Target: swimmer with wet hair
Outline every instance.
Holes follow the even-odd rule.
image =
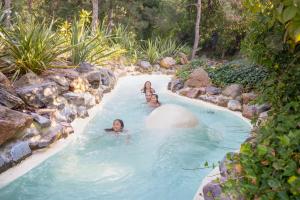
[[[145,93],[145,98],[147,103],[149,103],[153,94],[154,93],[152,93],[148,91],[148,92]]]
[[[151,98],[148,104],[150,107],[156,108],[160,106],[161,104],[158,99],[158,95],[156,94],[152,94]]]
[[[113,132],[118,133],[123,132],[124,126],[124,122],[120,119],[116,119],[113,121],[113,125],[112,128],[105,129],[105,131],[109,132]]]
[[[144,92],[146,95],[147,92],[151,92],[152,94],[156,92],[155,91],[151,86],[152,85],[150,81],[146,81],[144,84],[144,86],[141,90],[143,94]]]

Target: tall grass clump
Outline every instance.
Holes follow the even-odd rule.
[[[81,11],[79,20],[74,19],[71,25],[67,25],[65,21],[63,28],[65,34],[70,36],[65,40],[69,41],[69,45],[73,47],[71,53],[70,58],[73,64],[76,65],[86,61],[93,63],[100,63],[112,59],[117,56],[121,55],[124,51],[120,48],[112,43],[111,36],[107,34],[105,30],[101,28],[98,28],[97,31],[92,32],[90,25],[90,12],[85,11]]]
[[[20,75],[30,71],[38,74],[50,67],[50,63],[55,60],[61,55],[66,52],[71,48],[67,47],[62,47],[61,44],[63,43],[58,34],[52,31],[53,23],[49,24],[45,23],[45,21],[39,22],[32,20],[25,23],[19,18],[12,28],[6,28],[0,25],[0,40],[3,46],[0,53],[1,54],[1,58],[5,65],[1,67],[1,71],[11,75],[12,79],[16,79]]]
[[[156,38],[147,40],[142,42],[140,49],[141,49],[141,55],[144,59],[148,59],[151,63],[155,63],[156,62],[161,58],[168,56],[175,56],[180,52],[184,50],[186,45],[180,44],[177,43],[173,38],[169,37],[165,38],[157,37]]]

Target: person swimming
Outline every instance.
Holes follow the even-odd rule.
[[[119,133],[123,132],[124,126],[124,122],[120,119],[116,119],[113,121],[113,125],[112,128],[105,129],[106,132],[112,132]]]
[[[156,108],[160,106],[161,104],[158,99],[158,95],[156,94],[152,94],[151,98],[148,104],[150,107]]]
[[[141,92],[146,94],[147,92],[151,92],[152,94],[156,92],[155,91],[151,86],[152,85],[150,81],[146,81],[144,84],[144,86],[141,90]]]
[[[145,98],[147,103],[149,103],[153,94],[154,93],[152,93],[148,91],[148,92],[145,93]]]

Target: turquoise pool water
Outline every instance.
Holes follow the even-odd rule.
[[[0,189],[0,200],[7,200],[126,200],[151,200],[155,199],[162,200],[187,200],[192,199],[204,177],[212,169],[188,170],[203,166],[204,162],[217,163],[228,152],[238,148],[250,131],[250,126],[237,116],[228,112],[194,104],[167,94],[166,90],[167,84],[170,78],[166,76],[153,76],[122,77],[119,82],[109,101],[105,102],[103,108],[89,124],[83,133],[79,135],[74,142],[57,154],[44,162],[4,188]],[[144,102],[144,97],[140,92],[141,87],[146,80],[150,80],[159,95],[161,102],[182,105],[196,115],[200,122],[198,127],[191,129],[178,129],[161,131],[145,130],[144,119],[151,111]],[[127,134],[118,136],[104,132],[103,129],[111,126],[111,121],[116,118],[124,119]]]

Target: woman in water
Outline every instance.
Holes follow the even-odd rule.
[[[147,103],[149,103],[153,94],[151,92],[147,91],[145,94],[145,98]]]
[[[112,128],[106,129],[105,130],[105,131],[110,132],[120,133],[123,132],[124,126],[124,124],[122,120],[120,119],[116,119],[113,121],[113,124]]]
[[[142,93],[146,93],[145,94],[148,92],[155,93],[155,90],[150,86],[152,85],[150,81],[146,81],[144,84],[144,86],[142,90],[141,88]]]
[[[151,98],[148,104],[150,107],[156,108],[160,106],[161,104],[158,99],[158,95],[156,94],[152,94]]]

